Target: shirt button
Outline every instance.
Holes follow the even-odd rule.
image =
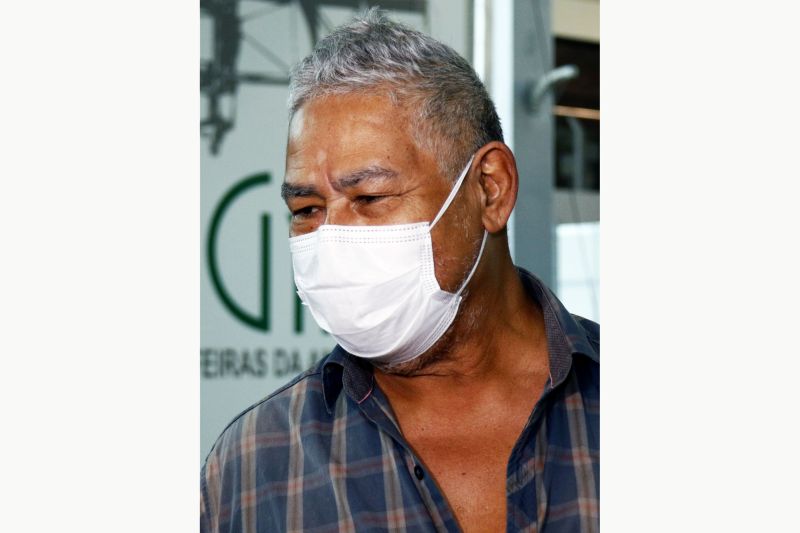
[[[424,477],[424,472],[422,468],[418,465],[417,464],[414,468],[414,472],[416,477],[421,481]]]

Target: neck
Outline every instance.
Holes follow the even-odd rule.
[[[446,334],[430,350],[413,361],[392,369],[376,368],[376,379],[383,390],[390,395],[400,395],[407,398],[428,397],[432,394],[453,394],[455,389],[471,388],[504,387],[517,380],[536,374],[548,373],[547,347],[542,314],[537,304],[527,294],[512,262],[504,241],[494,244],[495,251],[487,244],[487,259],[494,258],[481,264],[469,286],[456,319]]]

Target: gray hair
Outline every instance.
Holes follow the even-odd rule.
[[[418,146],[431,152],[439,162],[439,170],[454,181],[472,153],[488,142],[504,140],[498,114],[484,86],[468,62],[450,47],[424,34],[388,19],[380,9],[372,8],[348,24],[340,27],[318,42],[312,53],[292,68],[288,104],[290,117],[308,101],[324,95],[386,90],[394,103],[410,110],[413,137]]]

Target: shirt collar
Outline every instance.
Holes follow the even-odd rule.
[[[540,307],[543,314],[548,345],[551,386],[555,387],[565,380],[571,368],[573,359],[576,355],[582,355],[599,364],[599,327],[596,323],[572,314],[567,310],[550,289],[545,286],[538,278],[526,270],[518,267],[517,269],[526,292],[536,300]]]
[[[339,394],[343,388],[348,396],[359,404],[368,398],[374,388],[374,376],[372,366],[367,360],[351,355],[337,344],[323,365],[323,394],[328,412],[332,413]]]
[[[518,273],[526,291],[540,306],[543,314],[548,345],[551,387],[555,387],[565,380],[571,368],[574,356],[582,355],[599,364],[599,326],[593,322],[570,314],[552,292],[535,276],[526,270],[518,267]],[[351,399],[360,404],[370,396],[374,387],[374,376],[372,366],[367,360],[353,356],[337,345],[323,364],[323,392],[327,409],[331,414],[342,388]]]

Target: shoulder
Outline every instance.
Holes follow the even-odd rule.
[[[600,351],[600,325],[596,322],[582,317],[578,315],[572,314],[572,317],[578,325],[584,331],[587,340],[595,350],[599,359]]]
[[[221,433],[206,458],[201,470],[201,498],[202,518],[211,530],[215,530],[214,524],[221,520],[234,509],[242,507],[243,490],[242,480],[251,477],[258,463],[258,486],[270,492],[285,484],[292,452],[304,428],[310,428],[314,431],[323,431],[321,425],[331,424],[325,405],[322,388],[321,369],[330,354],[314,367],[302,373],[285,385],[249,407],[236,416]]]
[[[221,479],[228,473],[235,473],[249,457],[254,456],[272,463],[280,462],[288,458],[292,433],[306,427],[315,427],[317,422],[325,422],[329,418],[325,405],[321,375],[321,370],[329,355],[312,368],[302,373],[283,386],[241,412],[230,422],[217,439],[207,456],[201,472],[204,481],[208,481],[210,477],[217,476]]]
[[[587,399],[599,402],[600,374],[599,364],[600,358],[600,327],[598,323],[574,314],[572,317],[584,336],[585,342],[580,343],[584,348],[578,356],[573,358],[574,370],[578,385]]]

